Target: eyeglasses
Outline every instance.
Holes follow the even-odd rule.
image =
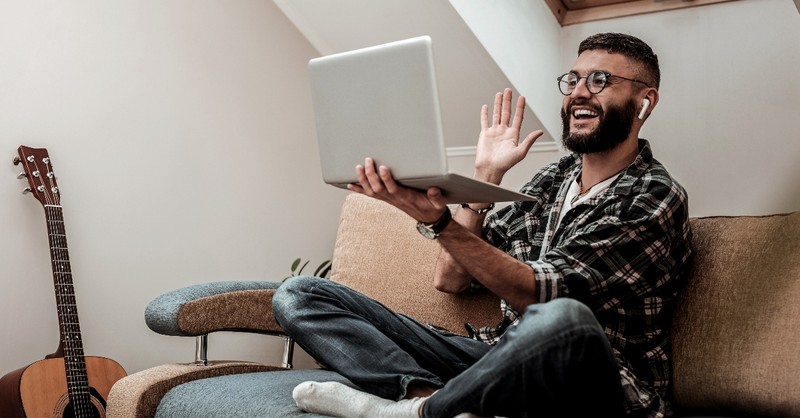
[[[581,79],[586,78],[586,88],[593,94],[598,94],[605,88],[608,83],[609,79],[613,77],[642,84],[649,87],[647,83],[637,80],[611,74],[601,70],[597,70],[590,73],[585,77],[580,77],[576,72],[568,72],[557,78],[559,89],[562,94],[566,96],[571,94],[577,87]]]

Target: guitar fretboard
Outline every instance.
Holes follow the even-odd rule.
[[[88,381],[76,301],[63,218],[62,207],[57,205],[44,205],[47,224],[58,314],[62,347],[64,351],[64,358],[68,391],[76,416],[81,416],[81,411],[93,411],[90,398],[90,391]]]

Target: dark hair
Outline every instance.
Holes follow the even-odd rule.
[[[657,56],[647,44],[638,38],[630,35],[618,33],[601,33],[589,37],[580,43],[578,51],[578,55],[588,50],[604,50],[610,53],[616,53],[621,54],[641,65],[642,70],[640,76],[651,86],[658,88],[660,84],[660,71]]]

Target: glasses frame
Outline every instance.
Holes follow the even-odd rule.
[[[608,84],[609,79],[613,77],[632,82],[640,83],[650,88],[649,84],[642,81],[612,74],[608,72],[600,70],[595,70],[583,77],[579,76],[579,74],[573,71],[568,72],[563,74],[556,79],[558,84],[559,91],[565,96],[568,96],[572,94],[582,79],[587,79],[585,84],[588,91],[593,94],[598,94],[602,92]],[[593,79],[598,74],[602,74],[607,78],[603,85],[598,91],[593,92],[588,82],[590,77]],[[561,80],[569,74],[574,74],[577,78],[577,82],[570,92],[565,93],[562,87],[562,82],[564,86],[566,83]]]

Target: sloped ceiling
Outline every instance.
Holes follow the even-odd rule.
[[[422,35],[429,35],[433,40],[443,126],[448,148],[471,147],[475,145],[480,127],[479,114],[481,105],[492,101],[495,93],[513,85],[448,1],[414,0],[393,1],[353,0],[321,1],[316,0],[274,0],[279,7],[317,50],[321,56]],[[523,133],[545,128],[529,106],[523,126]],[[553,143],[551,134],[546,132],[546,138],[541,138],[537,143]]]

